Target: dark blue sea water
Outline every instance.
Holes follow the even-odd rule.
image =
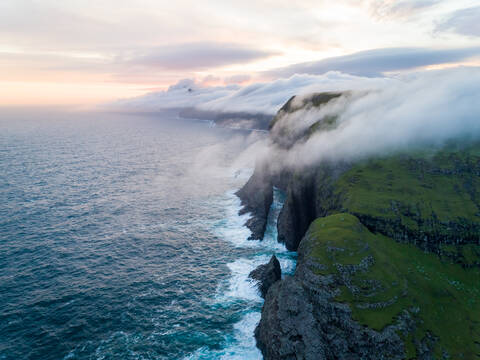
[[[293,271],[294,257],[276,242],[276,218],[283,199],[277,191],[266,238],[263,242],[246,240],[250,232],[242,225],[249,215],[238,216],[239,200],[232,194],[248,179],[249,171],[237,158],[252,140],[253,134],[209,126],[208,123],[180,120],[168,113],[151,116],[49,112],[45,113],[8,111],[0,114],[0,359],[259,359],[252,332],[259,319],[262,301],[254,285],[247,279],[248,273],[276,252],[285,271]]]

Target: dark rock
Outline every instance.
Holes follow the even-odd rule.
[[[285,243],[288,250],[296,250],[311,221],[317,217],[326,214],[330,209],[322,209],[323,206],[339,207],[330,181],[332,176],[336,176],[342,165],[328,166],[302,171],[301,175],[291,170],[270,164],[280,159],[269,159],[269,160],[257,163],[254,173],[247,183],[237,193],[242,202],[243,208],[239,214],[250,212],[253,216],[247,221],[246,225],[252,232],[250,239],[262,239],[265,231],[269,209],[273,199],[273,186],[287,192],[287,197],[285,205],[280,214],[278,223],[279,241]],[[300,106],[294,105],[294,96],[282,107],[270,124],[271,129],[277,122],[281,123],[282,116],[295,111],[302,107],[320,107],[346,93],[327,93],[316,93],[303,98]],[[281,131],[278,133],[272,130],[270,140],[277,146],[286,148],[297,141],[297,137]]]
[[[276,282],[281,279],[281,269],[280,264],[278,260],[274,254],[268,263],[259,266],[249,274],[249,277],[258,281],[258,285],[260,292],[264,299],[270,287]]]
[[[257,345],[266,360],[282,359],[289,360],[324,360],[343,359],[348,360],[373,359],[403,359],[405,352],[402,336],[406,335],[415,326],[411,316],[406,310],[399,316],[394,324],[386,327],[380,332],[361,325],[353,320],[349,306],[333,301],[341,284],[332,275],[317,275],[315,267],[310,264],[309,256],[305,256],[309,246],[308,241],[302,242],[299,251],[299,256],[297,269],[293,277],[288,276],[272,285],[266,296],[260,322],[255,331]]]
[[[416,205],[393,197],[391,206],[382,208],[378,213],[372,213],[360,207],[358,212],[349,208],[347,189],[338,186],[340,176],[352,168],[352,164],[337,161],[333,163],[324,161],[313,168],[282,172],[274,176],[265,171],[263,180],[285,191],[286,199],[278,219],[278,241],[284,243],[289,250],[298,251],[298,260],[295,275],[273,282],[266,293],[260,322],[255,330],[257,344],[265,359],[306,360],[339,359],[405,359],[405,339],[417,326],[414,308],[404,309],[389,325],[378,331],[354,321],[349,305],[334,300],[345,287],[351,290],[355,287],[348,281],[352,272],[361,272],[371,266],[373,259],[367,256],[357,265],[337,265],[339,276],[321,274],[326,267],[308,255],[310,244],[308,229],[314,219],[327,216],[337,212],[351,212],[372,232],[382,234],[401,242],[409,242],[429,251],[438,252],[440,244],[479,244],[480,225],[477,218],[469,219],[457,218],[443,223],[433,211],[429,214],[421,214]],[[394,170],[402,169],[408,176],[424,178],[427,174],[452,175],[462,180],[453,182],[458,193],[464,193],[480,210],[480,193],[475,186],[480,172],[480,160],[473,161],[467,155],[464,160],[452,154],[438,159],[438,163],[405,157],[406,171],[399,162]],[[285,150],[305,138],[305,134],[291,134],[282,128],[282,116],[297,110],[297,105],[292,97],[281,109],[270,125],[271,130],[270,139],[274,145]],[[434,359],[433,350],[437,338],[428,332],[423,339],[414,339],[417,359]],[[399,300],[396,296],[383,301],[368,303],[360,306],[374,309],[389,306]],[[320,106],[342,94],[324,94],[312,100],[313,106]],[[256,178],[248,185],[247,194],[255,193],[254,185],[260,180]],[[373,280],[367,285],[372,289],[377,290],[381,284]],[[404,219],[419,224],[412,230]],[[261,169],[256,169],[254,177],[259,177],[262,173]],[[392,176],[391,182],[402,181]],[[391,213],[396,216],[383,216]],[[432,185],[425,183],[421,186]]]
[[[243,207],[239,214],[251,213],[251,218],[244,224],[251,230],[252,234],[249,238],[251,240],[262,240],[266,228],[269,210],[273,200],[273,185],[267,169],[263,166],[257,166],[254,173],[248,181],[236,194],[240,198]]]
[[[288,250],[296,251],[301,240],[305,234],[311,222],[318,217],[326,216],[341,209],[341,195],[335,192],[334,182],[342,173],[348,169],[349,165],[345,163],[341,163],[333,164],[324,162],[315,169],[303,170],[301,174],[297,174],[293,175],[287,188],[287,194],[285,202],[279,216],[277,225],[278,231],[278,241],[285,244]]]
[[[329,101],[340,97],[346,93],[322,92],[324,93],[315,93],[308,96],[304,96],[300,104],[296,104],[294,107],[294,101],[297,96],[292,96],[279,110],[275,116],[271,121],[269,125],[269,129],[272,130],[275,124],[286,114],[294,112],[300,108],[313,107],[319,107],[328,103]]]

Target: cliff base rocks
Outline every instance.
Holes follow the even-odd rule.
[[[274,254],[268,263],[259,266],[249,274],[249,277],[253,279],[258,281],[258,287],[264,299],[269,289],[273,284],[281,279],[281,269],[280,264],[278,260]]]
[[[261,320],[255,332],[258,346],[266,359],[463,359],[475,359],[480,357],[480,274],[479,268],[464,269],[459,265],[441,260],[436,254],[424,252],[415,245],[399,243],[390,238],[370,232],[354,215],[342,213],[318,219],[313,222],[298,249],[299,258],[295,275],[274,284],[268,292],[262,312]]]

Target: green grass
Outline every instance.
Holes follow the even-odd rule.
[[[392,323],[403,310],[409,310],[416,320],[416,331],[405,338],[406,358],[414,358],[416,353],[414,343],[420,341],[428,331],[439,339],[434,350],[438,359],[445,349],[453,359],[480,359],[480,271],[479,267],[465,269],[460,265],[443,261],[434,254],[424,252],[414,245],[399,243],[385,236],[371,233],[354,215],[342,213],[315,220],[311,225],[307,237],[312,244],[309,255],[318,262],[326,266],[326,270],[316,271],[325,274],[339,274],[338,265],[357,265],[370,255],[374,260],[374,264],[350,276],[352,287],[343,286],[337,300],[350,304],[354,319],[367,326],[379,330]],[[368,309],[365,304],[384,303],[379,308]],[[476,252],[479,248],[473,248],[472,252]]]
[[[309,95],[311,96],[304,97],[301,104],[295,104],[297,106],[294,106],[295,100],[295,96],[292,97],[285,103],[272,120],[269,125],[269,129],[272,129],[277,122],[286,114],[292,113],[300,109],[304,109],[310,107],[319,107],[326,104],[331,100],[340,97],[344,93],[326,92],[321,93],[316,93]]]
[[[466,244],[462,245],[441,245],[441,251],[440,255],[445,259],[448,259],[454,262],[460,263],[466,267],[480,267],[480,245],[474,244]]]
[[[397,157],[371,161],[357,165],[343,176],[339,183],[341,189],[346,189],[348,199],[345,205],[353,211],[369,213],[384,217],[395,217],[399,214],[404,217],[409,217],[402,212],[412,211],[412,215],[418,215],[423,218],[428,217],[434,212],[440,221],[447,221],[454,218],[480,219],[478,216],[479,210],[476,203],[472,201],[471,197],[464,188],[462,176],[434,174],[428,172],[427,165],[420,160],[417,164],[410,158]],[[471,180],[476,188],[480,188],[480,178],[471,176]]]
[[[338,116],[328,115],[322,119],[316,122],[310,126],[307,132],[307,137],[308,137],[312,136],[315,132],[322,131],[327,131],[335,129],[337,125]]]
[[[336,184],[337,192],[344,196],[343,210],[354,214],[362,218],[366,216],[376,219],[384,225],[377,230],[388,236],[396,236],[404,230],[411,234],[418,234],[422,232],[429,236],[451,242],[459,238],[465,240],[460,242],[472,242],[479,238],[480,206],[480,179],[478,175],[480,160],[479,152],[480,146],[476,145],[468,149],[446,149],[436,152],[398,155],[364,161],[356,164],[339,178]]]
[[[471,266],[480,265],[480,246],[475,244],[467,244],[463,246],[460,246],[460,248],[459,252],[461,252],[463,259],[463,263],[467,265],[467,266]]]

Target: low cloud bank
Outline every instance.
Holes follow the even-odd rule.
[[[200,110],[223,112],[244,112],[253,114],[260,113],[273,115],[291,96],[321,91],[344,90],[352,90],[373,89],[384,86],[393,80],[386,78],[365,78],[337,72],[329,72],[322,75],[294,75],[286,79],[279,79],[271,82],[257,83],[245,86],[233,85],[210,87],[202,87],[194,81],[189,79],[182,80],[165,91],[151,93],[137,98],[121,100],[109,105],[113,108],[129,111],[157,111],[165,109],[194,107]]]
[[[290,78],[244,86],[234,85],[215,87],[202,87],[191,80],[184,80],[164,91],[115,104],[131,111],[155,111],[164,109],[193,107],[200,110],[224,112],[238,112],[275,114],[291,96],[296,95],[299,103],[304,96],[317,92],[346,92],[346,94],[319,108],[312,107],[285,114],[277,123],[271,132],[274,137],[279,125],[287,129],[286,133],[301,134],[319,120],[334,117],[336,125],[332,127],[326,126],[323,131],[314,132],[306,141],[299,141],[287,150],[274,141],[264,140],[255,144],[254,150],[248,150],[248,154],[268,158],[270,163],[289,167],[308,166],[323,160],[352,160],[375,155],[382,155],[426,145],[430,147],[440,146],[451,140],[480,141],[480,68],[466,67],[443,70],[410,73],[393,77],[371,78],[350,75],[333,71],[322,75],[295,75]]]
[[[460,68],[447,70],[424,72],[410,75],[387,82],[373,91],[351,93],[347,96],[332,101],[322,108],[312,108],[288,114],[281,118],[275,127],[280,126],[289,127],[291,131],[300,131],[328,115],[336,115],[337,126],[333,129],[314,133],[307,141],[298,143],[287,151],[272,143],[266,145],[263,155],[275,160],[283,166],[295,167],[313,164],[325,159],[340,160],[352,160],[375,155],[382,155],[426,145],[430,147],[440,146],[451,140],[460,140],[464,142],[480,140],[480,68]]]

